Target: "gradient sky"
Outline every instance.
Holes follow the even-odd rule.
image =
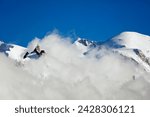
[[[90,40],[103,41],[108,39],[124,31],[134,31],[149,35],[150,35],[150,0],[0,0],[0,40],[11,43],[19,44],[24,46],[35,37],[43,38],[45,34],[54,30],[54,29],[58,29],[62,35],[76,37],[86,38]]]

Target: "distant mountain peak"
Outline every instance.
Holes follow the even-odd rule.
[[[85,39],[78,38],[74,43],[77,47],[77,48],[83,52],[83,53],[86,52],[90,49],[94,48],[98,45],[97,44],[96,42]]]

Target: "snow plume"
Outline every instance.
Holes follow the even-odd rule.
[[[95,53],[98,54],[95,49],[89,56],[81,56],[79,51],[76,46],[70,43],[69,39],[61,36],[57,34],[52,33],[41,40],[36,39],[31,42],[28,47],[29,51],[33,47],[38,43],[42,49],[46,51],[45,55],[36,60],[31,60],[18,63],[11,60],[0,54],[0,91],[0,99],[150,99],[150,77],[149,73],[145,72],[142,68],[132,61],[118,54],[114,53],[109,50],[103,49],[99,52],[99,59],[97,59]]]

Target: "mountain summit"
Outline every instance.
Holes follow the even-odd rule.
[[[108,41],[109,42],[105,42],[111,47],[115,47],[114,48],[121,46],[119,47],[123,47],[123,46],[129,49],[138,49],[143,50],[145,51],[150,50],[150,45],[149,47],[150,43],[150,36],[145,35],[135,32],[124,32],[122,33]]]

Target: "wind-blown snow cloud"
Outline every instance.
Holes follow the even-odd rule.
[[[106,49],[100,51],[105,54],[101,54],[100,59],[96,59],[94,56],[96,52],[96,50],[86,57],[82,56],[78,49],[70,42],[68,38],[63,37],[58,34],[52,33],[41,40],[35,39],[29,44],[28,49],[31,50],[38,44],[46,51],[46,54],[40,58],[36,60],[25,61],[19,63],[11,60],[0,54],[1,67],[0,68],[0,98],[3,99],[150,99],[150,84],[149,73],[145,72],[142,68],[133,62],[125,60],[127,59]]]

